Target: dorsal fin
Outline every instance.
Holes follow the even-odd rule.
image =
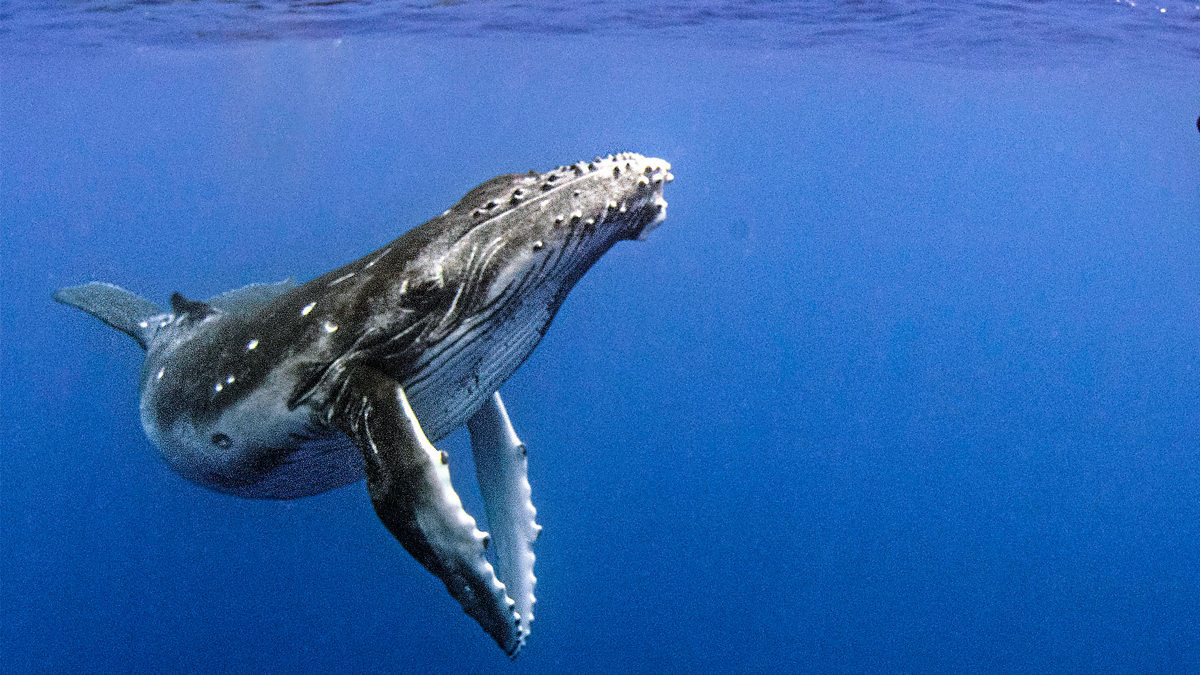
[[[188,299],[178,292],[174,292],[171,296],[170,301],[172,307],[172,311],[178,316],[185,316],[194,321],[198,321],[213,313],[215,310],[207,303],[200,301]]]

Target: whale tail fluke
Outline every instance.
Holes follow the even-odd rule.
[[[81,309],[114,328],[130,336],[145,349],[157,325],[149,319],[164,314],[164,310],[148,300],[113,284],[98,282],[92,282],[86,284],[58,289],[52,297],[60,303]]]

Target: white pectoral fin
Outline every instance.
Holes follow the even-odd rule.
[[[485,555],[488,535],[477,528],[475,519],[466,512],[451,483],[446,460],[424,434],[402,388],[395,380],[371,368],[359,367],[348,373],[331,415],[331,421],[354,440],[364,455],[370,496],[379,518],[415,559],[441,579],[449,591],[507,654],[513,657],[522,646],[525,634],[512,601]]]
[[[522,637],[528,634],[533,617],[535,577],[533,571],[535,556],[531,548],[541,529],[535,520],[536,510],[531,501],[531,489],[527,476],[527,460],[525,447],[516,434],[499,394],[495,392],[468,421],[468,425],[479,484],[487,515],[500,576],[514,601],[521,620]]]

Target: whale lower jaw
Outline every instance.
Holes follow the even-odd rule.
[[[658,209],[658,214],[642,228],[635,238],[639,241],[645,241],[649,233],[655,229],[665,220],[667,211],[667,202],[660,195],[654,203]]]

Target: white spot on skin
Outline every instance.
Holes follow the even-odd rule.
[[[307,316],[315,307],[316,303],[313,302],[306,305],[301,309],[300,314],[302,316]]]
[[[328,284],[329,288],[336,285],[355,276],[355,272],[351,272],[344,275],[334,280]]]
[[[379,255],[374,258],[365,265],[363,269],[369,269],[382,259],[388,255],[393,248],[390,246],[384,249]]]
[[[148,328],[149,325],[147,321],[143,320],[138,323],[139,327],[144,328],[142,329]]]
[[[255,338],[250,340],[245,347],[246,351],[251,351],[257,348],[260,343],[259,339]]]
[[[224,386],[224,384],[220,382],[219,382],[214,385],[214,391],[218,393],[219,393],[223,390]]]
[[[160,368],[156,375],[156,380],[162,380],[165,374],[165,366],[164,368]]]
[[[228,375],[225,381],[226,384],[233,384],[236,380],[235,376],[233,375]]]
[[[337,331],[339,327],[336,323],[326,320],[322,327],[325,332],[331,334]]]

